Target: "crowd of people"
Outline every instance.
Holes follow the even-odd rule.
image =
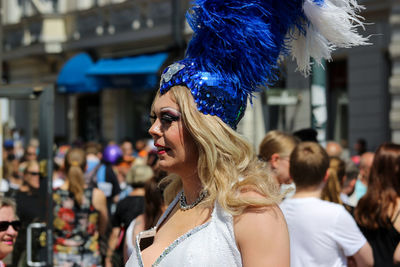
[[[291,252],[290,256],[291,266],[341,266],[335,264],[348,262],[349,266],[354,262],[358,266],[370,266],[374,260],[376,266],[396,266],[400,261],[400,234],[399,207],[397,203],[400,198],[400,184],[397,180],[400,168],[400,145],[385,143],[378,148],[377,152],[361,151],[350,157],[337,142],[328,142],[324,150],[314,137],[285,133],[275,130],[269,132],[259,145],[258,159],[266,164],[271,177],[286,195],[280,205],[289,229]],[[100,144],[90,142],[82,146],[60,146],[56,151],[53,181],[54,191],[54,265],[59,267],[68,262],[78,263],[82,266],[124,266],[135,247],[135,238],[140,232],[152,228],[166,209],[159,183],[166,174],[158,168],[158,157],[154,148],[141,146],[141,157],[133,148],[132,142],[125,140],[119,145],[112,143],[101,149]],[[3,259],[12,251],[8,266],[26,266],[26,229],[31,222],[45,222],[46,211],[41,207],[45,206],[45,198],[41,197],[40,188],[44,186],[36,153],[17,158],[12,155],[12,149],[7,148],[4,158],[6,188],[0,209],[0,217],[5,216],[0,234],[7,243],[0,251],[0,255]],[[357,182],[366,187],[362,194],[356,190]],[[283,189],[287,184],[292,184],[292,191]],[[100,184],[108,182],[109,187]],[[100,170],[104,165],[104,175]]]
[[[54,154],[53,188],[54,244],[53,249],[54,266],[67,266],[72,263],[82,266],[124,266],[124,248],[134,244],[125,244],[127,228],[136,217],[141,215],[140,221],[146,221],[143,225],[136,223],[138,229],[153,226],[165,208],[162,199],[155,197],[159,182],[166,174],[158,168],[158,160],[153,145],[143,138],[135,144],[127,138],[119,144],[111,142],[104,145],[94,142],[58,146]],[[45,223],[50,211],[46,209],[46,171],[41,167],[45,161],[38,160],[38,146],[29,146],[23,156],[18,157],[12,148],[12,142],[7,141],[7,149],[3,149],[4,175],[2,182],[2,195],[5,202],[11,201],[15,214],[19,224],[4,230],[7,234],[9,245],[13,250],[6,260],[8,266],[27,266],[27,229],[31,223],[40,222]],[[149,199],[145,198],[146,189],[151,194]],[[39,240],[35,240],[37,246],[45,246]],[[133,243],[134,238],[130,236],[126,239]],[[129,233],[133,235],[133,225]]]
[[[266,165],[262,168],[280,191],[284,200],[279,204],[287,225],[290,241],[290,261],[292,266],[373,266],[397,266],[400,262],[400,224],[399,216],[400,183],[397,178],[400,173],[400,145],[385,142],[374,152],[363,150],[350,157],[338,142],[329,141],[324,148],[317,142],[316,135],[292,134],[274,130],[268,132],[258,147],[257,161]],[[132,142],[127,139],[118,144],[110,141],[103,149],[99,143],[91,142],[81,145],[62,145],[57,148],[54,159],[55,166],[53,178],[54,222],[54,266],[63,266],[73,263],[83,266],[124,266],[136,248],[136,237],[142,232],[155,226],[163,213],[170,214],[172,210],[167,210],[167,204],[176,203],[175,197],[180,189],[166,187],[169,196],[164,196],[159,182],[167,176],[168,166],[159,167],[159,158],[163,158],[159,152],[165,149],[156,141],[156,147],[150,142],[148,146],[136,146],[140,151],[135,150]],[[36,153],[18,158],[12,155],[13,149],[7,148],[3,156],[5,176],[2,201],[12,212],[4,212],[4,216],[14,217],[3,221],[6,226],[0,232],[8,243],[4,257],[9,254],[7,266],[26,266],[26,231],[31,222],[46,222],[46,200],[43,196],[45,181]],[[172,223],[181,228],[189,227],[192,223],[184,222],[179,218]],[[166,183],[175,184],[174,177],[168,177]],[[207,211],[202,222],[207,223],[210,215]],[[213,215],[219,208],[215,205],[209,212]],[[357,183],[362,183],[363,190],[357,190]],[[152,135],[158,135],[157,130],[149,129]],[[3,213],[0,206],[0,218]]]

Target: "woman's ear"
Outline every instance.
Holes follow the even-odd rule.
[[[272,168],[272,169],[276,169],[278,166],[278,160],[280,159],[280,155],[277,153],[275,153],[271,155],[269,162]]]
[[[330,177],[330,174],[329,167],[326,171],[325,175],[323,179],[323,182],[327,182]]]

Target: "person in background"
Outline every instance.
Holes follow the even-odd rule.
[[[339,204],[343,204],[342,199],[341,201],[340,195],[341,189],[340,182],[345,174],[345,162],[338,157],[330,157],[329,162],[328,174],[328,178],[326,183],[322,191],[321,195],[321,199],[324,200]]]
[[[45,220],[46,204],[45,197],[39,193],[40,186],[40,172],[39,163],[34,160],[26,162],[25,169],[23,169],[23,183],[15,195],[15,199],[17,207],[17,215],[21,221],[21,228],[18,235],[12,256],[12,260],[13,266],[17,266],[21,262],[26,264],[26,232],[29,224],[35,222],[44,222]]]
[[[119,194],[119,201],[123,200],[126,197],[130,194],[133,188],[131,187],[127,181],[127,175],[132,166],[137,164],[135,157],[133,155],[133,147],[132,143],[129,139],[125,139],[121,144],[120,146],[122,153],[122,157],[121,159],[115,168],[119,183],[121,190]]]
[[[10,189],[10,185],[11,181],[15,181],[14,177],[12,175],[12,166],[13,162],[17,161],[15,155],[14,144],[13,140],[5,140],[3,144],[2,156],[3,168],[3,175],[2,177],[6,179],[1,179],[0,184],[0,193],[5,194],[7,194]],[[16,188],[13,188],[12,191]]]
[[[292,183],[289,173],[289,161],[290,155],[294,148],[298,144],[298,139],[291,135],[280,131],[275,130],[267,133],[267,134],[261,142],[259,146],[259,151],[258,155],[261,160],[267,162],[272,174],[279,185]]]
[[[132,142],[128,139],[125,139],[121,144],[120,146],[122,151],[122,159],[120,165],[122,165],[126,167],[129,171],[129,169],[134,161],[135,160],[133,146]]]
[[[367,141],[364,139],[363,138],[359,138],[355,144],[354,145],[354,149],[357,155],[361,155],[360,156],[366,152],[367,152]]]
[[[24,157],[24,161],[38,160],[37,159],[37,147],[33,145],[28,145],[26,149]]]
[[[137,157],[141,158],[145,160],[147,159],[148,152],[147,147],[147,140],[143,138],[138,140],[137,140],[135,144],[136,151],[137,155]]]
[[[294,132],[293,131],[293,136],[294,136],[299,139],[299,140],[304,141],[318,142],[317,136],[318,138],[318,133],[315,129],[311,128],[305,128],[303,129],[298,130]]]
[[[333,141],[328,141],[326,145],[326,151],[329,157],[334,157],[341,158],[343,150],[342,146],[338,143]]]
[[[365,153],[361,155],[359,165],[359,175],[357,180],[355,186],[354,192],[352,196],[350,196],[349,200],[352,205],[352,206],[356,206],[359,200],[364,196],[367,191],[367,180],[370,174],[370,170],[373,163],[374,157],[374,153],[372,152],[365,152]]]
[[[57,150],[56,154],[54,158],[53,182],[53,188],[57,188],[59,187],[64,183],[65,179],[65,165],[64,167],[65,160],[65,156],[68,151],[71,147],[67,145],[61,145]]]
[[[357,165],[361,164],[360,163],[361,157],[366,151],[367,153],[367,142],[365,139],[361,138],[359,138],[354,145],[353,148],[355,152],[355,155],[351,156],[351,160]]]
[[[323,188],[328,178],[329,158],[325,150],[317,142],[302,142],[293,151],[290,158],[290,174],[296,185],[296,192],[292,198],[284,200],[280,206],[286,219],[288,225],[290,240],[290,259],[292,267],[347,266],[347,257],[352,257],[358,266],[373,266],[373,261],[372,250],[366,239],[358,228],[356,223],[352,217],[345,209],[342,205],[326,201],[320,199]]]
[[[127,178],[127,182],[133,189],[129,195],[129,196],[118,202],[116,210],[111,220],[112,230],[108,242],[108,248],[106,256],[106,267],[117,266],[121,266],[124,264],[123,259],[123,245],[125,241],[126,230],[133,219],[144,212],[145,191],[144,187],[146,182],[153,177],[154,173],[151,167],[147,165],[134,165],[129,171]]]
[[[119,195],[121,191],[117,174],[117,170],[115,167],[120,161],[122,156],[122,152],[119,146],[115,144],[108,144],[104,149],[102,155],[102,159],[100,163],[93,169],[89,175],[85,176],[86,183],[90,185],[95,185],[101,190],[102,190],[107,199],[107,205],[110,217],[114,213],[116,204],[119,200]]]
[[[16,205],[13,199],[4,197],[0,197],[0,267],[6,267],[3,261],[13,250],[15,241],[19,230],[21,226],[21,222],[18,219],[16,212]]]
[[[353,193],[355,189],[355,184],[356,184],[359,171],[356,165],[350,161],[350,162],[347,163],[345,172],[345,176],[342,178],[341,183],[341,190],[340,197],[347,210],[348,210],[351,214],[354,208],[349,198]]]
[[[372,247],[374,255],[375,266],[400,266],[400,265],[393,262],[399,262],[400,258],[395,256],[395,252],[396,248],[400,247],[400,185],[400,145],[392,143],[384,143],[378,147],[373,162],[367,181],[367,193],[362,197],[354,211],[354,216],[363,233]]]
[[[108,216],[106,199],[102,191],[96,188],[88,187],[84,182],[84,173],[86,166],[86,155],[83,149],[77,148],[72,148],[67,153],[65,159],[66,180],[64,184],[53,192],[54,210],[54,235],[53,248],[54,266],[76,266],[87,267],[100,266],[102,262],[102,258],[100,252],[99,237],[105,235],[108,222]]]
[[[99,143],[93,142],[87,142],[84,147],[86,155],[87,167],[85,171],[85,174],[91,172],[100,162],[102,156],[101,153],[101,146]]]
[[[19,189],[22,184],[22,178],[23,177],[18,174],[18,168],[19,162],[16,158],[12,160],[3,160],[3,176],[4,180],[8,183],[8,190],[3,195],[8,196],[14,198],[16,193]]]

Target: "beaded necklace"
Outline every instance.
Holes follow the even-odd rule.
[[[181,192],[180,197],[180,209],[184,211],[191,209],[198,205],[206,196],[207,195],[207,191],[206,190],[202,190],[199,195],[197,199],[191,204],[187,204],[186,199],[186,198],[183,191]]]

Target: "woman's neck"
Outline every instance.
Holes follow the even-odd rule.
[[[132,196],[144,196],[145,194],[145,189],[143,188],[134,188],[129,195]]]
[[[20,186],[19,190],[22,192],[30,192],[31,190],[31,189],[28,184],[24,183]]]
[[[322,183],[319,185],[310,187],[302,188],[301,187],[297,188],[295,193],[293,196],[293,198],[306,198],[311,197],[320,198],[324,187],[324,183]]]
[[[185,194],[186,202],[189,204],[193,203],[199,196],[200,193],[203,188],[203,187],[199,178],[197,172],[190,175],[188,175],[183,177],[181,176],[184,194]]]
[[[65,181],[60,187],[60,189],[65,190],[69,190],[69,182],[70,181],[66,180]]]

